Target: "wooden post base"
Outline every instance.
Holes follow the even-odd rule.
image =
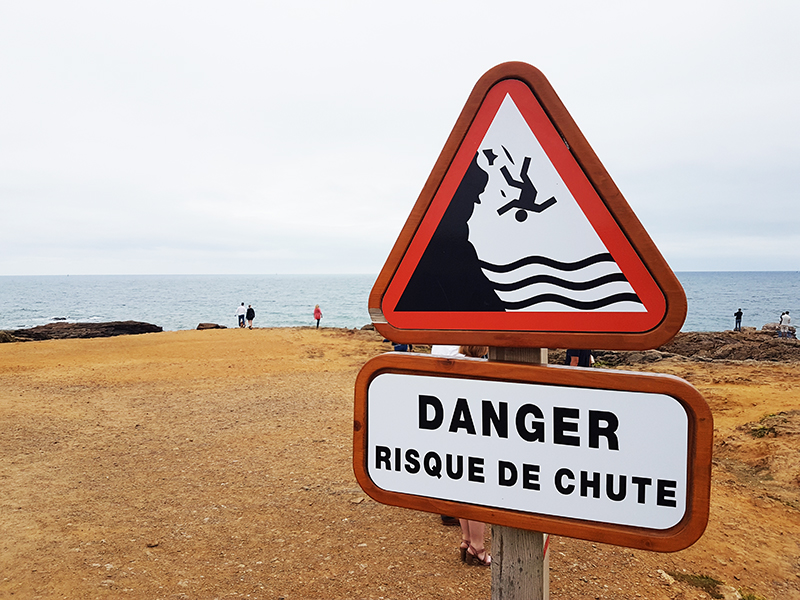
[[[495,525],[492,528],[492,600],[549,600],[549,554],[544,556],[546,534]]]

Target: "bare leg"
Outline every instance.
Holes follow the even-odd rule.
[[[469,542],[475,551],[480,554],[485,550],[485,525],[483,522],[473,521],[467,521],[469,533]]]
[[[491,563],[491,558],[485,547],[485,523],[470,520],[466,522],[469,539],[465,557],[470,564],[477,564],[487,566]]]
[[[458,519],[461,527],[461,532],[462,536],[460,546],[461,557],[462,561],[466,560],[466,551],[470,544],[470,538],[469,521],[465,519]]]

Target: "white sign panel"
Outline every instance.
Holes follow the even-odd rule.
[[[656,393],[394,373],[379,373],[368,386],[366,472],[374,484],[383,490],[474,505],[665,531],[679,523],[687,512],[689,447],[689,419],[683,405],[672,396]]]

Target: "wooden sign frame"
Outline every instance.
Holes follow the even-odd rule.
[[[681,379],[667,375],[555,366],[540,366],[461,359],[450,359],[404,353],[387,353],[371,360],[363,367],[356,380],[355,393],[353,465],[358,483],[369,496],[381,503],[434,513],[455,515],[464,518],[521,529],[538,531],[615,545],[661,552],[670,552],[684,549],[698,540],[706,528],[709,514],[713,433],[713,418],[707,403],[696,389]],[[444,500],[382,489],[373,482],[368,473],[368,388],[373,379],[385,373],[540,384],[606,390],[642,392],[667,395],[679,401],[688,416],[688,450],[686,511],[681,521],[669,529],[660,530],[531,513]]]
[[[687,306],[685,294],[678,280],[639,221],[544,75],[533,66],[519,62],[508,62],[491,69],[478,82],[469,97],[416,203],[370,293],[368,305],[371,318],[377,330],[388,339],[403,343],[470,344],[500,347],[587,348],[622,350],[639,350],[655,348],[669,342],[680,329],[685,319]],[[465,328],[411,327],[394,325],[387,317],[383,304],[388,289],[421,224],[488,94],[494,86],[506,80],[517,80],[527,85],[582,171],[663,296],[658,302],[665,307],[660,321],[649,329],[618,332],[588,328],[577,331],[535,331],[514,329],[494,330]]]

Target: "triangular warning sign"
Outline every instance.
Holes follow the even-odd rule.
[[[572,347],[606,349],[643,349],[657,347],[673,337],[685,319],[686,299],[679,283],[543,75],[529,64],[507,63],[489,71],[476,86],[370,295],[369,311],[377,328],[388,338],[401,342],[462,343],[532,347]]]

